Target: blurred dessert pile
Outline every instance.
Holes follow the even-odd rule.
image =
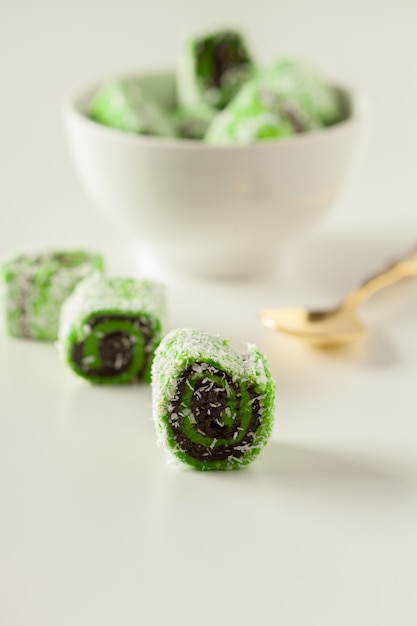
[[[106,83],[94,94],[90,102],[89,115],[95,121],[118,130],[138,134],[199,140],[211,144],[247,144],[263,140],[284,138],[338,123],[344,119],[344,111],[338,92],[315,68],[300,60],[289,58],[282,58],[265,67],[258,66],[242,34],[232,30],[224,30],[187,40],[182,49],[176,75],[177,96],[175,106],[169,109],[144,88],[138,79],[117,80]]]

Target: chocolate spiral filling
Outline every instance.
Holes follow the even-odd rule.
[[[221,87],[223,77],[227,70],[231,67],[232,63],[232,56],[230,46],[226,43],[221,43],[214,49],[213,58],[213,82],[214,86],[218,88]]]
[[[249,67],[250,59],[246,50],[240,39],[234,34],[230,32],[222,32],[213,37],[210,36],[198,42],[196,49],[197,63],[197,71],[201,78],[209,85],[218,89],[222,88],[225,76],[229,70],[242,67]]]
[[[260,424],[260,409],[259,398],[253,385],[249,385],[246,389],[250,399],[251,409],[251,417],[244,436],[240,438],[243,429],[240,411],[242,397],[240,387],[230,376],[220,369],[210,366],[210,373],[221,380],[221,384],[217,383],[211,379],[204,376],[194,385],[189,409],[191,410],[193,427],[197,433],[212,440],[212,444],[208,446],[192,441],[182,429],[180,419],[171,419],[171,426],[174,437],[181,450],[196,460],[215,461],[222,461],[231,457],[238,458],[244,455],[248,445],[252,445],[257,430]],[[189,379],[196,374],[192,364],[184,372],[179,380],[172,405],[174,414],[181,415],[183,395],[190,384]],[[224,424],[223,415],[229,404],[230,394],[232,393],[235,401],[233,423],[229,425]],[[217,439],[227,440],[227,444],[215,446]],[[197,367],[206,364],[196,363]]]
[[[101,367],[90,368],[84,352],[85,342],[78,342],[74,344],[72,355],[73,361],[76,367],[91,376],[100,377],[115,377],[128,371],[132,364],[135,348],[134,335],[124,331],[116,330],[106,333],[101,337],[97,337],[99,354],[101,361]],[[152,331],[146,318],[132,317],[121,315],[109,315],[105,316],[96,316],[88,322],[92,332],[99,325],[105,322],[129,322],[133,329],[142,333],[144,340],[144,357],[140,369],[136,374],[136,378],[141,379],[149,361]]]

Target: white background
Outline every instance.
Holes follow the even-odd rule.
[[[289,1],[185,0],[112,1],[74,0],[70,2],[0,0],[0,255],[47,246],[91,247],[107,253],[111,271],[134,272],[135,241],[102,222],[79,186],[67,155],[59,111],[64,95],[104,76],[175,65],[180,39],[187,32],[224,24],[244,27],[261,62],[284,53],[294,53],[313,60],[329,77],[367,93],[372,101],[373,126],[365,162],[355,184],[315,232],[288,250],[285,266],[277,277],[259,281],[215,284],[170,278],[171,326],[193,325],[230,337],[237,348],[252,340],[268,354],[278,385],[277,423],[273,442],[263,459],[244,472],[205,475],[173,469],[155,446],[148,388],[96,389],[75,380],[60,364],[52,347],[0,338],[0,623],[5,626],[92,626],[152,624],[236,624],[316,626],[414,626],[417,622],[417,391],[417,286],[410,281],[377,296],[361,312],[373,331],[368,341],[339,354],[311,352],[260,327],[256,315],[260,308],[277,304],[331,304],[368,273],[417,242],[417,186],[415,181],[417,134],[416,42],[417,4],[412,0]]]

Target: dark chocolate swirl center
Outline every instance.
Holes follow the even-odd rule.
[[[131,368],[135,352],[134,332],[140,331],[144,340],[144,356],[140,368],[135,377],[140,380],[146,368],[150,357],[152,333],[148,320],[143,317],[135,317],[124,315],[102,315],[91,318],[88,323],[91,329],[91,334],[100,325],[106,322],[116,322],[114,331],[103,333],[103,337],[96,333],[101,363],[101,367],[91,367],[85,353],[85,341],[74,343],[72,358],[76,367],[88,375],[94,377],[116,377],[126,372]],[[128,322],[132,327],[132,335],[128,332],[117,330],[117,322]]]
[[[185,370],[178,382],[172,405],[171,419],[170,423],[174,437],[181,450],[196,460],[211,461],[222,461],[231,457],[240,458],[252,444],[257,430],[260,424],[260,409],[259,398],[253,385],[246,385],[246,391],[250,400],[251,414],[249,423],[242,438],[243,429],[241,415],[242,392],[239,383],[234,381],[229,374],[212,365],[208,366],[204,363],[196,363]],[[191,415],[190,420],[196,433],[210,439],[210,444],[206,445],[193,441],[183,429],[181,416],[184,412],[184,397],[192,386],[192,394],[188,409]],[[194,366],[208,368],[210,376],[202,374],[200,378],[195,380]],[[233,397],[233,415],[231,410],[227,421],[224,414],[230,407],[230,397]],[[219,445],[215,445],[219,439],[228,441]]]

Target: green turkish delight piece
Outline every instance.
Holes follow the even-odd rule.
[[[180,328],[169,333],[162,341],[156,352],[152,370],[153,414],[159,444],[167,450],[173,458],[198,470],[229,470],[241,468],[252,462],[260,453],[270,439],[274,422],[275,385],[266,359],[255,346],[249,344],[247,354],[241,356],[223,339],[193,328]]]
[[[129,81],[116,81],[105,84],[96,92],[91,100],[89,113],[91,118],[97,122],[115,129],[131,133],[146,135],[153,135],[165,137],[173,137],[176,133],[174,124],[166,110],[154,99],[135,80]]]
[[[21,254],[3,262],[0,271],[0,281],[2,285],[2,309],[6,333],[14,337],[22,337],[48,341],[54,341],[57,337],[61,305],[70,294],[78,283],[93,273],[103,272],[103,259],[100,255],[83,251],[55,251],[36,254]]]
[[[164,288],[160,285],[151,281],[120,277],[110,278],[95,276],[81,282],[63,306],[60,325],[58,347],[65,361],[76,374],[94,383],[127,383],[140,381],[149,382],[154,351],[163,336],[166,310]]]
[[[289,98],[303,110],[326,126],[339,122],[343,117],[343,109],[339,94],[333,86],[321,75],[319,71],[307,63],[296,59],[284,58],[277,61],[265,69],[260,71],[258,75],[258,80],[260,84],[277,92]]]
[[[188,39],[185,44],[180,60],[178,74],[178,94],[181,105],[191,108],[204,104],[219,109],[224,108],[253,73],[254,67],[253,60],[243,36],[238,32],[230,30],[223,30],[200,37]]]
[[[231,143],[246,144],[262,140],[284,138],[319,127],[320,123],[297,103],[286,96],[256,81],[252,81],[243,86],[239,93],[229,105],[215,117],[206,134],[206,142],[213,144],[224,144]]]

